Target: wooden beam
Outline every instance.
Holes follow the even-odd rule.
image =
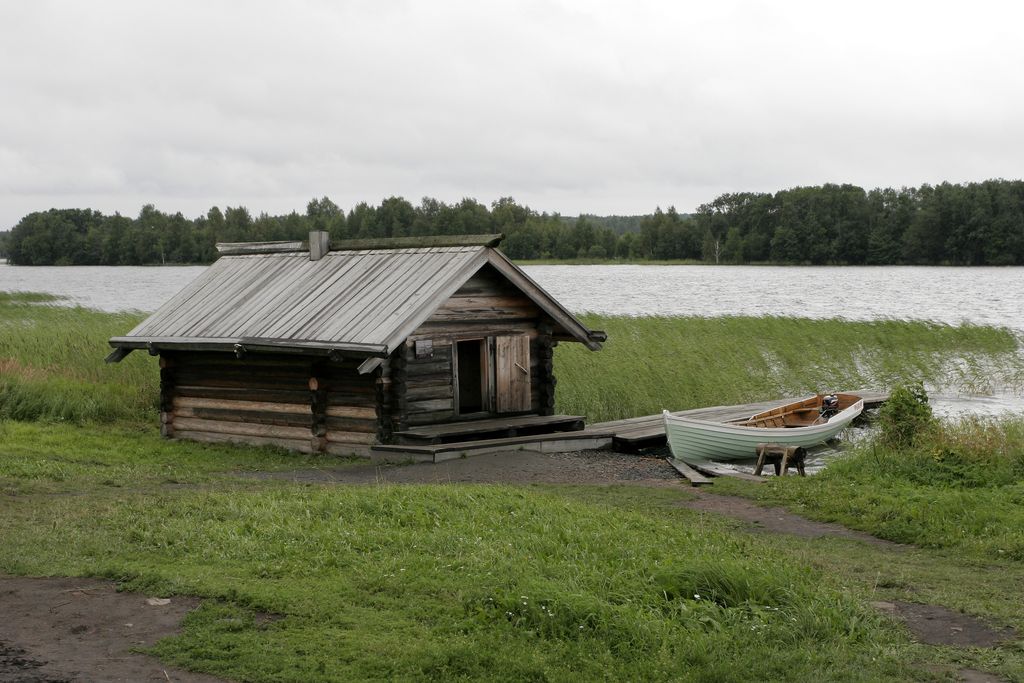
[[[281,339],[247,338],[163,337],[112,337],[108,342],[111,347],[131,350],[138,349],[157,350],[222,351],[235,353],[237,345],[243,345],[248,352],[262,352],[284,354],[303,354],[325,356],[339,353],[362,357],[386,358],[389,354],[386,346],[379,344],[360,344],[340,342]]]
[[[242,435],[212,432],[183,430],[171,431],[167,436],[178,439],[216,443],[233,443],[252,446],[275,446],[306,453],[313,452],[310,438],[295,439],[248,435]]]
[[[308,444],[311,435],[309,427],[295,427],[237,422],[231,422],[193,418],[175,417],[173,424],[176,433],[185,432],[196,432],[226,434],[237,436],[250,436],[280,439],[291,439],[300,440]]]
[[[692,485],[697,486],[712,484],[713,480],[703,475],[683,461],[672,457],[665,457],[671,466],[684,477],[690,481]]]
[[[176,396],[173,400],[174,407],[193,408],[205,408],[210,409],[284,413],[308,415],[313,413],[309,403],[283,403],[239,400],[192,398],[180,396]]]
[[[288,240],[290,241],[250,242],[219,243],[215,245],[219,254],[224,256],[233,255],[259,254],[306,251],[306,247],[302,241]]]
[[[376,407],[366,407],[344,406],[330,405],[325,408],[325,415],[332,417],[374,420],[377,418],[377,414]]]
[[[389,249],[448,247],[470,246],[497,247],[504,238],[504,233],[481,235],[451,235],[387,238],[375,238],[333,241],[330,246],[332,251],[344,251]]]
[[[105,363],[118,363],[131,353],[135,349],[122,347],[116,347],[111,353],[106,356]]]

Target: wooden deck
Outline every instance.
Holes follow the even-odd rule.
[[[584,430],[585,418],[581,416],[553,415],[549,416],[527,415],[515,417],[463,421],[422,426],[396,432],[395,436],[399,444],[424,445],[461,442],[484,439],[507,438]]]
[[[485,439],[459,442],[416,445],[375,445],[370,450],[370,458],[375,462],[438,462],[477,455],[506,452],[525,451],[552,453],[606,448],[611,444],[614,434],[610,432],[581,431],[560,432],[492,439]]]

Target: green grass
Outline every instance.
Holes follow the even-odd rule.
[[[31,293],[0,293],[0,418],[27,420],[44,419],[80,422],[95,421],[104,422],[150,420],[156,417],[159,376],[155,362],[145,354],[133,354],[119,364],[107,365],[102,361],[110,350],[106,339],[127,332],[143,318],[137,313],[106,313],[83,308],[48,305],[56,297]]]
[[[912,644],[900,628],[868,607],[872,599],[930,600],[1024,629],[1024,564],[997,557],[979,564],[971,558],[924,549],[888,554],[849,540],[751,536],[718,518],[692,513],[675,505],[690,494],[680,488],[387,485],[333,487],[236,478],[235,471],[315,466],[321,461],[275,450],[169,442],[120,426],[0,422],[0,573],[109,577],[148,595],[198,594],[205,602],[186,622],[182,635],[159,643],[154,651],[166,662],[241,680],[835,680],[839,681],[940,680],[924,663],[953,669],[964,664],[1001,673],[1012,680],[1024,677],[1024,651],[1015,645],[985,650],[936,650]]]
[[[242,680],[744,680],[899,680],[911,675],[906,659],[915,647],[859,598],[755,539],[711,525],[694,525],[694,514],[666,506],[673,494],[638,495],[610,506],[577,500],[571,494],[493,486],[369,486],[329,488],[282,485],[230,491],[159,491],[120,497],[63,497],[38,506],[23,502],[5,505],[0,572],[101,576],[125,580],[127,588],[163,595],[179,593],[204,596],[209,602],[189,618],[184,635],[160,643],[155,650],[167,661]],[[283,618],[261,625],[253,612],[270,612]]]
[[[366,464],[363,459],[346,459],[330,456],[309,456],[273,448],[255,448],[225,444],[207,444],[171,441],[161,438],[154,427],[75,425],[63,423],[0,421],[0,494],[62,493],[143,488],[156,485],[192,485],[211,482],[225,473],[323,467],[333,468]]]
[[[706,406],[735,404],[822,391],[873,388],[883,390],[899,382],[915,381],[960,390],[984,390],[994,382],[1019,387],[1024,383],[1024,361],[1017,338],[1009,330],[968,325],[954,326],[924,322],[819,320],[773,317],[662,317],[634,318],[587,315],[582,318],[589,327],[606,330],[610,340],[595,354],[576,344],[562,344],[556,349],[557,411],[587,416],[592,422]]]
[[[1010,418],[995,420],[972,419],[940,423],[914,446],[902,449],[888,448],[872,443],[862,445],[814,477],[772,479],[764,485],[749,487],[733,480],[715,488],[753,497],[765,503],[781,504],[801,514],[839,523],[894,541],[953,551],[978,561],[1007,560],[1024,563],[1024,419]]]
[[[744,533],[728,520],[692,513],[676,505],[689,495],[684,488],[389,485],[332,487],[231,479],[234,468],[279,468],[292,456],[263,449],[212,449],[174,442],[140,443],[136,452],[123,452],[137,436],[118,427],[88,431],[57,424],[64,438],[38,444],[42,426],[9,424],[0,451],[19,453],[20,466],[0,471],[6,495],[0,497],[0,573],[109,577],[147,595],[199,595],[203,606],[187,618],[182,635],[160,642],[153,651],[167,662],[240,680],[691,680],[868,681],[941,680],[938,667],[974,666],[1017,679],[1024,675],[1024,650],[1015,645],[983,650],[935,649],[913,644],[898,626],[869,608],[873,599],[905,599],[943,604],[1019,628],[1024,627],[1024,565],[997,559],[980,564],[940,551],[911,549],[894,554],[844,539],[805,539]],[[55,457],[74,464],[73,479],[83,483],[74,495],[53,495],[49,464]],[[117,487],[102,479],[140,457],[143,463],[123,470]],[[111,448],[100,446],[105,431]]]

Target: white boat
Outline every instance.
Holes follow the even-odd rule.
[[[829,396],[819,395],[762,412],[742,420],[731,422],[720,422],[675,415],[663,410],[667,440],[674,457],[686,461],[755,459],[758,444],[767,443],[806,447],[822,443],[835,437],[863,412],[863,399],[853,394],[837,394]]]

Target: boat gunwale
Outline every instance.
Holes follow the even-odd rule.
[[[835,429],[840,422],[840,430],[864,411],[863,399],[859,399],[856,403],[833,416],[829,421],[821,424],[795,427],[761,427],[717,421],[713,421],[674,415],[668,411],[663,411],[663,415],[666,421],[671,421],[679,425],[692,425],[704,428],[712,428],[714,432],[731,433],[741,433],[775,435],[810,435]]]

